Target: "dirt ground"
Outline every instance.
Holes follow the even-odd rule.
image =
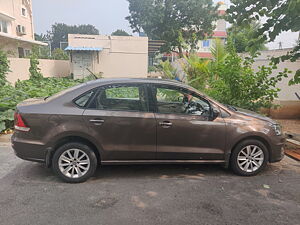
[[[293,133],[300,134],[300,120],[286,120],[278,119],[275,121],[278,121],[282,126],[284,132],[289,132]]]

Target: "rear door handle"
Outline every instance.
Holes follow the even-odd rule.
[[[159,125],[163,127],[167,128],[172,126],[172,123],[168,121],[163,121],[165,122],[160,122]]]
[[[104,122],[104,120],[100,119],[91,119],[90,122],[95,124],[96,125],[102,125]]]

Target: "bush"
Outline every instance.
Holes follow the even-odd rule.
[[[277,74],[276,76],[272,76],[273,70],[277,69],[276,65],[271,61],[270,64],[259,67],[256,73],[252,68],[254,60],[253,56],[244,58],[240,57],[236,52],[232,44],[229,42],[226,47],[219,41],[216,41],[215,46],[211,51],[213,55],[213,59],[202,59],[195,55],[190,55],[189,57],[185,57],[186,62],[183,66],[184,72],[186,73],[187,83],[197,89],[203,92],[222,103],[231,105],[255,111],[258,111],[262,108],[269,108],[274,106],[272,103],[277,96],[280,89],[276,87],[277,83],[288,76],[289,71],[285,69]],[[174,78],[174,71],[177,71],[168,63],[162,63],[161,71],[165,74],[165,77]]]
[[[204,90],[210,96],[223,103],[251,110],[258,112],[262,108],[270,108],[274,106],[273,103],[274,99],[278,97],[278,93],[280,89],[276,87],[277,83],[288,76],[289,71],[285,68],[283,72],[279,72],[276,76],[272,76],[273,70],[278,68],[271,61],[270,64],[259,67],[256,73],[252,68],[254,61],[253,57],[242,58],[236,53],[235,49],[230,46],[228,48],[229,53],[224,61],[217,66],[217,71],[212,70],[212,76],[217,77],[217,79],[211,79],[208,88]]]
[[[9,71],[9,61],[8,61],[6,53],[5,53],[2,51],[0,51],[0,86],[6,85],[4,84],[7,83],[6,76]]]
[[[33,80],[39,80],[43,78],[42,73],[41,75],[41,70],[42,69],[38,68],[39,62],[37,55],[34,53],[32,53],[30,57],[30,66],[29,70],[30,74],[30,79]]]
[[[69,60],[69,57],[67,53],[63,50],[59,48],[57,48],[53,50],[52,54],[52,58],[55,60]]]

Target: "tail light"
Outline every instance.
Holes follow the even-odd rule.
[[[16,113],[14,114],[15,130],[27,132],[31,129],[27,126],[26,126],[20,114],[18,113]]]

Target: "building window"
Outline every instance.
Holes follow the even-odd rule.
[[[22,12],[22,16],[26,17],[27,15],[27,13],[26,8],[22,7],[21,14]]]
[[[210,41],[209,40],[206,40],[202,41],[202,44],[203,48],[207,48],[210,47]]]
[[[26,31],[25,26],[20,25],[19,24],[16,28],[18,34],[21,35],[25,35],[26,33]]]
[[[1,21],[0,19],[0,32],[7,33],[8,33],[8,26],[6,21]]]
[[[31,54],[31,50],[27,49],[25,49],[25,57],[29,57]]]
[[[18,47],[19,58],[24,58],[25,55],[24,48]]]

